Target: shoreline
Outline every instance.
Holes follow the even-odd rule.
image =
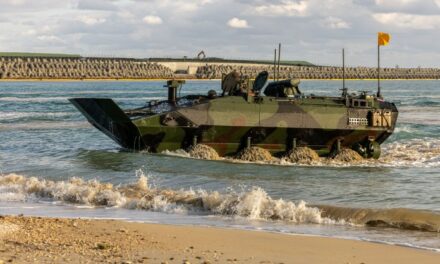
[[[68,218],[50,218],[0,215],[0,262],[25,263],[51,263],[55,262],[70,263],[93,263],[102,261],[116,263],[282,263],[311,263],[427,263],[438,263],[440,256],[437,252],[413,248],[369,242],[316,236],[274,233],[223,228],[127,222],[116,220],[99,220]]]

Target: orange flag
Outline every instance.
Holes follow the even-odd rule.
[[[381,46],[385,46],[389,44],[390,39],[390,35],[387,33],[382,32],[378,32],[378,45]]]

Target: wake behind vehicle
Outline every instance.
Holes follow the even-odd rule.
[[[380,145],[393,133],[398,115],[397,107],[392,103],[384,101],[380,95],[369,95],[366,91],[359,94],[349,94],[345,88],[340,96],[331,97],[325,96],[306,95],[299,90],[299,80],[287,80],[268,82],[268,72],[261,72],[254,81],[234,71],[222,78],[222,94],[218,95],[214,90],[209,90],[206,95],[197,94],[178,97],[177,92],[185,82],[180,80],[171,80],[167,81],[168,99],[161,101],[151,101],[145,106],[134,109],[122,110],[112,99],[100,98],[74,98],[68,100],[85,116],[89,122],[124,148],[134,150],[145,150],[159,153],[166,150],[188,149],[197,144],[203,144],[211,147],[221,156],[234,155],[245,148],[255,146],[269,150],[273,156],[280,156],[295,148],[305,146],[311,148],[321,156],[334,156],[343,148],[353,149],[366,158],[380,158]]]

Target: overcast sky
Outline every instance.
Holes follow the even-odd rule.
[[[396,65],[405,66],[440,67],[440,0],[235,0],[29,0],[0,0],[0,51],[59,52],[95,56],[157,57],[194,57],[201,49],[210,57],[253,59],[273,59],[273,50],[280,41],[283,45],[281,58],[291,60],[306,60],[317,64],[340,65],[341,48],[346,48],[346,64],[372,66],[376,65],[377,41],[377,31],[383,31],[391,34],[391,44],[381,49],[383,65],[392,67]]]

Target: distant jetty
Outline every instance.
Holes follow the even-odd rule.
[[[226,60],[218,58],[189,59],[161,58],[136,59],[130,58],[114,58],[82,57],[78,55],[58,54],[12,53],[0,53],[0,79],[7,80],[58,80],[69,79],[73,80],[126,79],[165,79],[174,78],[197,79],[221,79],[223,75],[235,70],[251,77],[255,77],[260,72],[265,70],[272,74],[274,65],[269,61],[247,60]],[[317,79],[342,79],[343,72],[341,67],[331,66],[319,66],[301,61],[282,61],[280,67],[280,78]],[[396,68],[381,68],[381,79],[440,79],[440,68]],[[346,67],[345,72],[346,79],[373,79],[377,77],[377,69],[372,67]]]

